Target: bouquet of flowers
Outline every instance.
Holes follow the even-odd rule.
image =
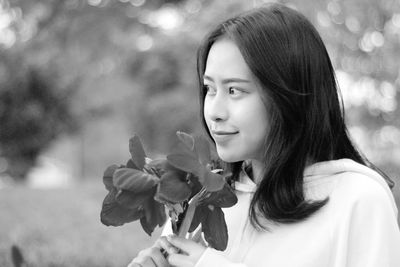
[[[221,208],[230,207],[237,203],[237,198],[233,190],[227,182],[230,175],[222,170],[218,159],[213,158],[209,142],[202,136],[194,137],[183,132],[177,132],[179,142],[165,159],[152,160],[147,158],[141,142],[137,134],[129,140],[129,149],[131,157],[125,165],[111,165],[104,172],[103,181],[107,190],[109,191],[103,202],[101,213],[101,222],[108,226],[119,226],[134,221],[139,220],[145,232],[150,236],[156,226],[162,226],[167,219],[166,212],[170,217],[174,234],[185,237],[188,232],[192,232],[198,228],[200,224],[205,239],[210,246],[218,250],[226,250],[228,235],[224,215]]]

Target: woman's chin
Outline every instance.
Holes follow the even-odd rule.
[[[217,151],[219,158],[225,162],[230,163],[237,162],[243,160],[239,158],[233,153],[229,153],[222,151],[221,151],[217,149]]]

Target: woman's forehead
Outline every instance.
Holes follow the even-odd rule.
[[[236,44],[232,41],[227,38],[216,41],[211,47],[207,59],[206,63],[206,67],[204,75],[208,77],[225,79],[234,77],[239,78],[251,78],[251,72],[242,55],[239,49]]]

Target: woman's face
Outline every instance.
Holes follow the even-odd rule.
[[[216,144],[217,151],[221,159],[227,162],[233,162],[250,159],[262,160],[263,155],[264,145],[264,141],[267,135],[269,123],[266,108],[262,100],[259,90],[259,84],[247,65],[236,44],[230,40],[226,39],[222,39],[215,42],[210,49],[206,64],[204,76],[204,84],[207,90],[204,102],[204,117],[208,128]]]

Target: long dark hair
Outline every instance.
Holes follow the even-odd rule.
[[[206,92],[203,83],[203,78],[209,51],[214,42],[222,38],[229,38],[237,45],[249,67],[263,88],[261,92],[267,105],[270,127],[269,133],[266,138],[264,159],[265,167],[262,179],[254,195],[251,203],[250,216],[252,225],[266,229],[260,222],[257,215],[260,211],[268,220],[286,223],[299,221],[308,217],[325,205],[328,199],[313,201],[305,199],[303,187],[303,172],[308,163],[347,158],[376,169],[355,147],[350,139],[345,125],[343,105],[339,95],[333,67],[323,42],[313,25],[299,12],[280,4],[270,4],[252,10],[230,19],[218,25],[205,39],[198,51],[198,76],[200,84],[200,100],[202,123],[211,138],[204,119],[204,100]],[[242,162],[228,163],[237,179]],[[384,175],[390,183],[390,178]]]

